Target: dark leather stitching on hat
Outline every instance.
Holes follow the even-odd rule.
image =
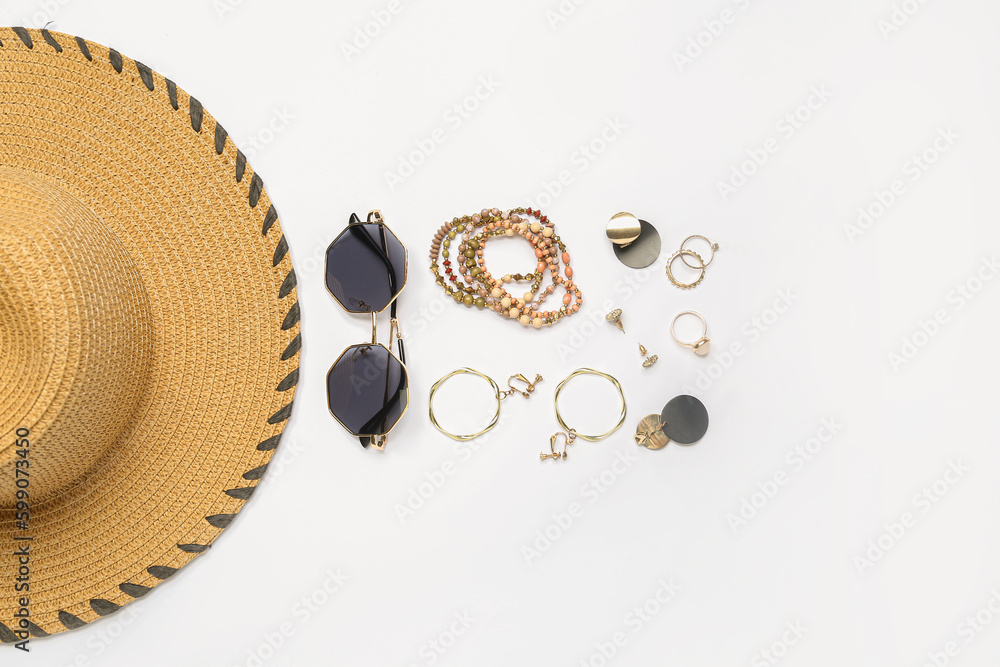
[[[217,121],[215,131],[215,148],[218,155],[222,154],[224,150],[226,140],[228,136],[228,133],[222,125]]]
[[[92,56],[86,43],[81,37],[76,37],[75,40],[77,45],[81,52],[86,58],[89,62],[93,60]]]
[[[169,100],[172,107],[175,111],[179,109],[176,84],[172,80],[166,79],[166,83],[167,87]]]
[[[151,70],[145,65],[135,60],[135,65],[140,75],[141,79],[149,91],[154,91],[154,83]]]
[[[60,611],[58,614],[59,621],[69,630],[77,629],[86,625],[86,622],[79,618],[65,611]]]
[[[166,580],[175,574],[179,569],[165,566],[152,566],[147,569],[147,571],[150,575],[161,580]]]
[[[33,622],[28,621],[28,629],[32,636],[39,638],[46,637],[50,634],[44,630]]]
[[[287,420],[290,417],[293,403],[290,403],[273,414],[267,421],[271,424],[277,424]]]
[[[31,49],[33,48],[33,41],[30,35],[25,28],[21,27],[13,27],[12,29],[15,33],[20,39],[24,45]]]
[[[284,392],[296,386],[299,379],[299,369],[297,368],[283,379],[276,389],[279,392]]]
[[[263,187],[263,182],[259,175],[255,172],[252,177],[249,193],[249,203],[251,208],[256,207]]]
[[[282,330],[287,330],[300,321],[300,309],[299,302],[295,302],[291,307],[285,317],[281,327]]]
[[[217,528],[224,529],[229,526],[236,515],[234,514],[220,514],[206,517],[206,519],[210,525]]]
[[[230,489],[225,491],[225,494],[233,498],[240,500],[248,500],[254,492],[256,487],[246,487],[244,488]]]
[[[177,544],[178,548],[182,551],[189,553],[193,553],[197,554],[202,553],[209,550],[211,545],[189,544]]]
[[[283,361],[287,360],[296,354],[301,349],[301,334],[297,334],[295,338],[291,341],[282,354],[281,359]]]
[[[243,474],[243,478],[249,481],[257,480],[261,479],[266,471],[268,464],[263,465],[253,469]]]
[[[275,449],[279,446],[282,434],[277,435],[263,441],[257,445],[257,451],[271,451]]]
[[[55,39],[49,31],[45,29],[41,29],[41,33],[45,41],[58,53],[62,53],[63,50],[61,46]]]
[[[279,291],[279,298],[284,299],[297,285],[297,277],[293,268],[286,276]]]
[[[126,582],[119,585],[119,589],[126,594],[134,598],[140,598],[147,594],[152,588],[136,584]]]
[[[200,133],[203,119],[203,108],[200,102],[195,97],[189,97],[189,113],[191,120],[191,126],[194,131]]]
[[[123,67],[123,63],[121,54],[115,49],[111,48],[109,51],[109,60],[112,65],[117,73],[121,74]]]
[[[238,149],[237,151],[236,166],[235,176],[238,183],[242,181],[244,174],[246,166],[246,158],[242,151]]]
[[[273,204],[269,208],[265,217],[262,229],[262,233],[265,237],[277,219],[277,212]]]
[[[273,266],[277,266],[284,257],[288,250],[287,242],[283,234],[276,247],[273,258]]]
[[[100,616],[106,616],[112,614],[120,609],[120,606],[107,600],[101,599],[91,599],[90,604],[91,608]]]

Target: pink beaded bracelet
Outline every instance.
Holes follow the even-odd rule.
[[[582,304],[582,294],[572,279],[574,274],[565,245],[555,233],[553,224],[538,210],[518,208],[505,212],[492,208],[446,222],[435,235],[430,251],[431,269],[437,282],[456,302],[482,309],[488,308],[504,317],[517,320],[524,326],[532,325],[536,328],[552,325],[562,318],[578,312]],[[521,235],[531,244],[538,261],[532,274],[507,274],[497,279],[486,267],[484,251],[488,239],[495,236],[509,236]],[[542,310],[541,306],[558,285],[563,288],[562,306],[555,310]],[[506,290],[505,283],[526,282],[531,286],[519,299]],[[541,286],[546,269],[551,274],[551,283],[542,290]],[[451,257],[451,244],[455,238],[459,239],[455,261]],[[534,216],[534,221],[521,215]]]

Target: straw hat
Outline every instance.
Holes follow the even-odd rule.
[[[104,46],[48,30],[0,29],[0,521],[0,640],[11,643],[25,627],[36,637],[81,627],[139,598],[209,548],[254,492],[289,418],[298,377],[299,319],[295,277],[276,213],[258,175],[199,102],[164,77]],[[29,519],[19,516],[18,491],[28,491]],[[30,590],[14,591],[20,577]]]

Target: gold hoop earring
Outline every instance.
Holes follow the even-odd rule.
[[[704,278],[706,265],[700,255],[694,251],[682,248],[674,253],[670,258],[666,267],[666,274],[671,283],[682,289],[692,289],[702,282]],[[686,256],[694,258],[699,263],[700,267],[690,267],[700,270],[699,276],[693,283],[684,283],[677,280],[673,274],[672,268],[677,258]]]
[[[689,347],[699,356],[704,356],[708,354],[710,350],[710,340],[707,335],[708,333],[708,327],[707,320],[698,312],[689,310],[678,314],[671,323],[670,328],[670,333],[676,342],[684,346]],[[680,318],[687,315],[694,316],[702,322],[703,328],[703,332],[700,338],[694,342],[686,342],[679,339],[675,332],[675,325]]]
[[[439,431],[456,441],[464,442],[472,440],[492,430],[499,421],[502,400],[516,393],[520,393],[524,398],[529,398],[536,388],[537,384],[543,380],[542,375],[537,375],[533,381],[529,381],[524,375],[520,374],[513,375],[508,378],[508,390],[501,391],[499,385],[490,377],[478,371],[467,367],[463,367],[449,373],[435,382],[430,391],[428,409],[431,422]],[[489,383],[493,391],[496,402],[496,407],[493,417],[486,427],[472,434],[454,434],[445,429],[438,421],[434,413],[433,400],[437,391],[445,382],[454,376],[468,374],[483,378]],[[525,390],[514,386],[515,379],[525,384]]]
[[[567,459],[567,449],[578,438],[593,442],[605,439],[617,431],[625,421],[627,413],[627,408],[623,390],[619,381],[610,375],[590,368],[579,368],[560,382],[556,389],[554,397],[554,406],[557,421],[563,430],[552,435],[550,439],[550,454],[540,453],[540,460],[554,459]],[[608,431],[599,435],[591,435],[580,433],[567,425],[560,412],[559,405],[559,398],[564,387],[574,378],[581,375],[593,375],[601,377],[611,382],[619,394],[621,402],[621,410],[620,417],[616,425]],[[565,442],[561,453],[556,452],[555,443],[561,436]]]

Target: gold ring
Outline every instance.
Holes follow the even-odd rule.
[[[707,321],[704,316],[695,311],[688,310],[680,313],[672,320],[670,327],[670,333],[674,340],[683,346],[690,347],[694,352],[700,356],[704,356],[708,354],[710,350],[710,340],[708,337],[708,326]],[[680,340],[675,332],[675,325],[678,320],[685,315],[690,315],[699,319],[703,325],[703,332],[700,338],[694,342],[688,342]]]
[[[673,254],[667,264],[666,269],[667,276],[671,283],[682,289],[690,289],[698,285],[703,279],[705,275],[705,264],[700,255],[694,251],[682,248]],[[685,255],[695,258],[700,264],[700,274],[697,280],[692,283],[683,283],[678,281],[672,274],[672,266],[676,259]]]
[[[438,430],[454,440],[464,442],[474,439],[486,433],[496,426],[499,420],[501,405],[500,389],[496,382],[488,376],[471,368],[463,367],[451,372],[438,380],[431,388],[428,409],[431,422]],[[496,411],[490,423],[483,429],[473,434],[461,435],[452,434],[442,427],[435,417],[433,407],[433,400],[436,392],[448,379],[461,374],[471,374],[482,378],[488,381],[494,392],[496,401]]]
[[[621,427],[626,418],[627,407],[622,387],[618,380],[608,374],[589,368],[579,368],[560,382],[555,391],[554,401],[557,420],[561,428],[568,432],[574,433],[576,437],[591,441],[601,440],[611,435]],[[562,390],[569,381],[580,375],[593,375],[605,378],[612,383],[617,390],[621,399],[621,414],[618,423],[610,430],[603,434],[595,436],[583,434],[570,428],[565,422],[560,414],[558,401]]]
[[[719,249],[719,244],[713,242],[703,235],[691,235],[684,240],[681,245],[682,249],[686,248],[688,241],[695,239],[700,239],[706,242],[709,246],[711,254],[707,262],[704,263],[702,268],[707,268],[714,260],[715,252]],[[700,268],[689,263],[686,258],[682,255],[681,260],[688,268],[696,269]]]

